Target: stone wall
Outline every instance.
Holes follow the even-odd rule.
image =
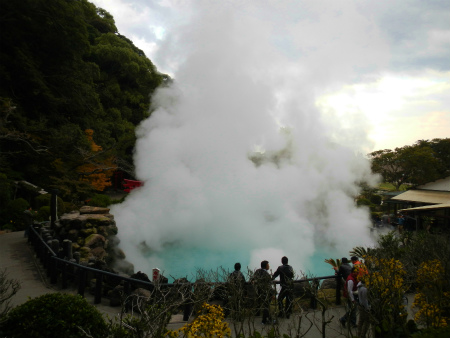
[[[55,224],[54,234],[60,241],[69,240],[72,242],[72,249],[73,253],[79,252],[80,263],[86,262],[101,261],[105,263],[110,267],[121,267],[122,272],[128,274],[132,274],[134,269],[131,264],[127,262],[125,254],[118,246],[120,241],[117,237],[118,230],[113,215],[109,213],[110,209],[106,208],[88,206],[84,206],[79,210],[64,214],[59,219]]]

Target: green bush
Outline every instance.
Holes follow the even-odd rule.
[[[21,198],[16,199],[11,201],[7,204],[6,208],[7,212],[4,215],[4,223],[12,223],[17,231],[24,230],[26,225],[25,223],[24,212],[29,207],[29,203],[25,199]]]
[[[1,228],[1,230],[14,232],[15,230],[16,232],[16,228],[13,223],[8,223],[4,224]]]
[[[92,305],[79,295],[74,295],[58,293],[48,294],[29,300],[13,309],[8,313],[4,333],[5,337],[28,338],[36,338],[59,337],[73,338],[84,336],[80,328],[89,333],[91,337],[106,337],[108,332],[108,327],[101,313]]]
[[[44,195],[40,195],[35,198],[36,209],[40,209],[41,207],[46,206],[50,207],[51,205],[51,194],[42,194]],[[60,216],[65,213],[65,204],[62,198],[58,196],[57,197],[57,212],[58,216]]]
[[[1,173],[0,174],[0,204],[2,207],[6,205],[11,200],[12,192],[12,187],[11,189],[12,184],[5,174]]]
[[[88,205],[92,206],[101,207],[108,207],[110,204],[111,206],[111,199],[109,196],[100,194],[96,194],[88,201]]]
[[[382,200],[382,196],[378,195],[374,195],[376,194],[370,196],[370,202],[373,204],[377,205],[381,205]]]
[[[441,328],[434,328],[424,329],[417,332],[411,335],[413,336],[410,337],[417,338],[446,338],[450,337],[450,327],[443,327]]]
[[[360,206],[369,206],[369,208],[372,204],[369,199],[363,198],[361,198],[357,200],[357,205]]]
[[[50,206],[41,206],[43,207],[39,208],[37,215],[35,219],[36,221],[40,222],[49,221],[50,219],[51,213]]]

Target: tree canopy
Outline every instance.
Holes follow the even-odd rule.
[[[85,0],[76,1],[58,0],[34,0],[12,1],[0,0],[0,76],[2,80],[0,84],[0,171],[12,179],[26,179],[44,187],[65,184],[68,193],[74,190],[80,180],[95,181],[87,178],[88,172],[99,174],[99,168],[126,163],[132,167],[132,153],[135,141],[134,129],[144,119],[150,115],[150,97],[156,88],[169,80],[168,76],[160,73],[143,52],[117,30],[113,17],[106,11]],[[92,143],[101,147],[102,151],[92,151]],[[92,170],[80,170],[82,166],[96,168]],[[89,138],[85,133],[86,129],[93,131]],[[92,188],[105,186],[97,182]]]
[[[383,176],[385,182],[393,184],[398,191],[402,184],[408,183],[414,185],[418,185],[437,180],[446,177],[450,175],[450,137],[445,139],[421,140],[417,141],[414,145],[401,147],[394,150],[388,149],[375,151],[369,154],[371,161],[372,171]]]

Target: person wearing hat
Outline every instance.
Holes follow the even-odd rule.
[[[361,263],[358,258],[359,257],[353,256],[351,257],[351,261],[353,265],[354,268],[356,265],[362,264]]]

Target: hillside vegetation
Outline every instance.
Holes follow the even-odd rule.
[[[76,1],[58,0],[35,0],[7,1],[1,0],[0,39],[0,152],[0,184],[8,190],[0,199],[12,199],[13,190],[10,186],[11,181],[25,180],[46,189],[57,188],[65,200],[83,200],[96,191],[102,191],[111,184],[109,179],[115,170],[119,169],[133,175],[132,155],[135,142],[135,127],[150,114],[150,98],[155,89],[170,80],[168,76],[158,72],[153,63],[127,38],[118,32],[113,17],[106,11],[85,0]]]

